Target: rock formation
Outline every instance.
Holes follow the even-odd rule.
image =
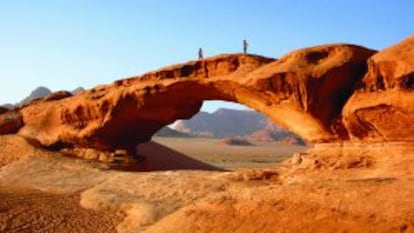
[[[16,135],[2,135],[0,138],[0,168],[13,162],[17,161],[21,159],[30,157],[35,156],[40,156],[38,157],[49,155],[48,151],[41,148],[29,140],[23,137]]]
[[[414,184],[414,140],[413,136],[414,110],[413,70],[414,36],[379,53],[354,45],[327,45],[298,50],[277,60],[249,55],[224,55],[165,68],[157,71],[87,90],[73,96],[66,92],[55,93],[13,110],[0,109],[0,134],[19,134],[0,136],[0,178],[3,215],[7,221],[1,228],[8,232],[16,232],[20,230],[59,232],[63,229],[68,231],[109,232],[105,223],[96,218],[85,218],[69,207],[79,201],[82,207],[98,211],[119,213],[109,219],[117,220],[117,232],[349,232],[412,232],[414,228]],[[231,172],[214,172],[215,168],[192,159],[154,142],[140,143],[149,140],[158,129],[179,119],[189,118],[198,112],[202,101],[212,99],[232,101],[244,104],[265,114],[271,120],[314,143],[314,147],[289,159],[275,168],[238,170]],[[118,159],[137,144],[142,163],[135,163],[137,170],[179,170],[167,172],[138,172],[108,171],[108,164],[93,163],[61,157],[62,152],[105,161]],[[80,227],[71,219],[61,218],[68,213],[93,224],[94,231]],[[59,205],[64,211],[56,210],[55,198],[51,194],[61,194],[77,201],[61,201]],[[39,143],[46,147],[65,148],[58,153],[39,148]],[[49,218],[44,213],[52,213],[57,217]],[[39,189],[47,195],[39,196]],[[46,209],[38,215],[40,207]],[[210,171],[193,171],[201,168]]]
[[[8,111],[10,109],[3,106],[0,106],[0,114],[2,114]]]
[[[368,60],[368,72],[361,81],[343,110],[344,122],[352,138],[357,140],[381,142],[386,141],[414,141],[414,36],[413,36],[396,45],[379,52]]]
[[[1,108],[0,111],[0,135],[7,134],[11,134],[16,133],[23,124],[22,116],[19,112],[11,110],[12,111],[4,111],[1,115]]]
[[[112,84],[100,86],[82,92],[74,96],[67,96],[34,102],[20,109],[24,123],[18,134],[38,141],[46,147],[85,147],[103,150],[112,150],[121,149],[134,150],[136,144],[148,141],[158,130],[178,119],[188,119],[198,112],[204,100],[222,100],[240,103],[261,112],[274,122],[286,129],[313,143],[359,140],[391,141],[398,140],[414,140],[414,131],[412,124],[414,115],[413,66],[412,56],[414,52],[413,37],[399,44],[374,55],[375,51],[354,45],[340,44],[325,45],[302,49],[290,53],[277,60],[259,56],[239,54],[217,56],[168,67],[139,76],[117,81]]]
[[[38,102],[21,109],[26,125],[19,131],[20,135],[37,139],[43,146],[64,146],[91,147],[104,150],[111,150],[120,148],[133,149],[137,143],[148,141],[155,132],[178,119],[190,118],[199,111],[203,100],[208,99],[230,99],[229,94],[220,92],[216,84],[231,88],[233,81],[234,77],[241,76],[273,60],[256,56],[232,55],[224,55],[213,58],[170,67],[141,76],[118,81],[111,85],[101,86],[81,93],[73,97],[51,102]],[[213,82],[219,77],[219,82]]]

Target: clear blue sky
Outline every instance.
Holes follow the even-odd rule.
[[[273,57],[278,57],[289,51],[303,47],[327,43],[344,42],[360,44],[370,48],[381,49],[399,41],[414,33],[414,0],[321,0],[317,1],[291,0],[166,0],[129,1],[114,0],[8,1],[0,1],[0,103],[16,102],[26,96],[37,86],[46,86],[53,90],[72,89],[81,86],[86,88],[156,69],[169,64],[182,62],[196,58],[198,48],[203,47],[206,56],[222,53],[240,52],[242,39],[248,39],[250,46],[250,52]],[[222,104],[216,102],[203,107],[210,111]]]

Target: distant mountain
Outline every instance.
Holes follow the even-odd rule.
[[[86,90],[82,87],[79,87],[70,92],[73,94],[74,95],[75,95],[81,92],[85,91]]]
[[[240,136],[249,134],[261,129],[266,126],[267,120],[263,115],[255,111],[226,109],[222,108],[213,113],[201,112],[197,114],[189,120],[182,120],[177,123],[174,128],[178,131],[187,133],[198,136],[203,136],[221,138],[226,138]]]
[[[52,94],[52,91],[46,87],[42,86],[35,88],[26,98],[25,98],[19,103],[14,105],[10,104],[5,104],[0,106],[11,109],[17,106],[22,106],[27,104],[34,100],[42,98],[51,94]],[[85,90],[83,87],[79,87],[70,92],[71,93],[74,95],[75,95]]]
[[[2,104],[4,105],[0,105],[0,107],[8,109],[12,109],[16,107],[15,106],[11,104]]]
[[[256,141],[281,141],[299,145],[306,145],[306,142],[302,139],[296,135],[292,133],[281,128],[270,121],[268,121],[267,125],[263,128],[259,130],[243,137],[246,139]]]
[[[189,120],[181,120],[175,124],[174,129],[194,136],[199,136],[219,138],[242,138],[247,140],[260,141],[284,141],[296,144],[304,144],[303,140],[292,133],[281,128],[273,123],[260,113],[255,111],[245,110],[235,110],[222,108],[212,113],[200,112],[194,116]]]
[[[23,105],[27,104],[36,99],[42,98],[52,93],[52,91],[45,87],[42,86],[38,87],[30,93],[31,94],[20,102],[20,105]]]
[[[154,136],[167,137],[189,137],[192,136],[186,133],[180,132],[174,129],[172,129],[166,126],[159,130]]]

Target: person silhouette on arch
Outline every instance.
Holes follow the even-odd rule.
[[[199,60],[203,59],[203,52],[202,48],[199,48],[198,55]]]
[[[247,54],[248,44],[246,40],[244,38],[243,43],[243,53],[246,54]]]

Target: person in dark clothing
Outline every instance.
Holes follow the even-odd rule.
[[[246,40],[243,40],[243,50],[244,54],[248,54],[247,53],[248,44]]]
[[[198,55],[199,60],[203,59],[203,52],[202,48],[199,48]]]

